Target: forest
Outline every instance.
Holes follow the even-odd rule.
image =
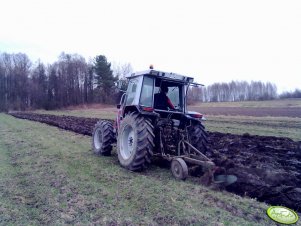
[[[123,79],[126,74],[134,72],[130,63],[120,64],[109,62],[105,55],[99,55],[89,60],[78,54],[67,54],[62,52],[58,58],[54,63],[46,65],[39,60],[33,63],[25,53],[0,53],[0,111],[38,109],[56,109],[74,105],[95,103],[114,104],[118,101],[120,94],[114,85],[117,80]],[[229,83],[222,82],[202,87],[190,87],[188,94],[189,103],[200,101],[201,102],[244,101],[249,100],[269,100],[279,98],[296,98],[301,97],[301,91],[287,92],[278,95],[276,85],[270,82],[264,83],[260,81],[232,81]]]

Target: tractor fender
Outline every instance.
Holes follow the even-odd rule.
[[[128,105],[130,106],[125,106],[123,113],[123,117],[126,117],[124,116],[130,112],[136,112],[140,114],[141,111],[138,106],[134,105]]]
[[[155,112],[149,112],[141,110],[142,109],[138,106],[134,105],[129,105],[131,106],[126,106],[124,109],[123,117],[130,112],[135,112],[142,115],[152,117],[160,117],[160,114]]]

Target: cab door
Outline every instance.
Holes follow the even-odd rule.
[[[118,111],[117,112],[117,116],[115,122],[116,120],[116,124],[115,126],[118,131],[120,127],[120,123],[123,118],[123,116],[125,105],[126,93],[124,93],[121,98],[120,101],[120,102],[117,106]]]

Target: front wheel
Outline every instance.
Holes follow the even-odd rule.
[[[108,121],[102,120],[104,121],[98,121],[95,126],[93,130],[92,139],[92,148],[95,154],[100,155],[107,156],[111,155],[112,148],[112,144],[114,141],[114,135],[112,123]]]
[[[122,120],[119,131],[117,141],[117,148],[118,158],[121,165],[126,168],[132,171],[137,171],[142,170],[148,166],[151,162],[151,158],[153,154],[154,142],[154,138],[153,127],[151,123],[151,120],[138,115],[137,113],[130,113]]]

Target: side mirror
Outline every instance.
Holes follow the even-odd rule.
[[[122,104],[117,104],[117,109],[120,109],[121,105]]]
[[[115,84],[118,89],[121,89],[122,85],[122,81],[120,80],[118,80]]]
[[[124,89],[127,83],[126,80],[118,80],[115,82],[115,86],[120,90]]]

